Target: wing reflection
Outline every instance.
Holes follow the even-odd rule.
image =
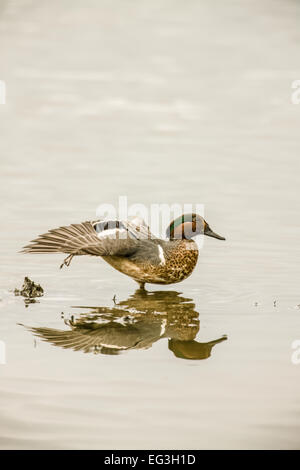
[[[210,356],[213,346],[227,339],[226,335],[208,343],[201,343],[195,340],[200,327],[199,314],[195,310],[195,305],[191,299],[185,298],[175,291],[160,291],[151,293],[138,290],[126,300],[120,302],[112,307],[72,307],[85,313],[72,314],[70,319],[64,321],[69,330],[61,330],[44,327],[26,327],[36,336],[56,346],[86,353],[118,355],[123,351],[135,349],[148,349],[156,342],[163,338],[168,338],[168,347],[176,357],[187,359],[205,359]]]

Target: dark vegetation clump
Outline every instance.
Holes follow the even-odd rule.
[[[36,284],[31,280],[27,277],[26,278],[25,276],[23,285],[21,289],[15,289],[13,293],[17,296],[22,296],[28,299],[32,299],[33,303],[35,297],[40,297],[44,295],[44,291],[40,284]]]

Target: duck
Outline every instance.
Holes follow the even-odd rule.
[[[24,253],[64,253],[68,255],[59,267],[69,266],[75,256],[87,255],[100,257],[118,271],[130,277],[139,284],[140,289],[145,289],[145,283],[165,285],[181,282],[191,275],[197,263],[199,251],[195,239],[196,235],[203,235],[220,240],[226,239],[213,231],[203,217],[195,213],[183,214],[172,221],[166,229],[166,239],[161,239],[152,234],[149,227],[144,220],[138,217],[126,220],[104,220],[88,221],[52,229],[33,240],[20,251]]]

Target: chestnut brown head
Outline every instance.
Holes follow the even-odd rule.
[[[225,238],[212,231],[212,230],[204,218],[197,214],[192,213],[190,214],[184,214],[172,221],[167,229],[166,234],[169,239],[190,239],[198,235],[202,234],[219,239],[220,240],[225,240]]]

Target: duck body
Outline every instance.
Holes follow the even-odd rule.
[[[187,278],[192,272],[197,264],[198,256],[198,248],[196,243],[192,240],[177,240],[167,241],[155,239],[150,241],[150,243],[143,242],[137,252],[132,255],[127,257],[113,256],[104,256],[103,259],[113,267],[124,274],[128,275],[140,284],[146,283],[157,284],[168,284],[177,283]]]
[[[171,222],[166,232],[168,239],[164,240],[156,237],[151,233],[149,227],[140,218],[129,221],[107,220],[89,221],[78,224],[73,224],[48,231],[23,248],[24,253],[48,253],[59,252],[69,254],[60,267],[68,266],[74,256],[84,255],[99,256],[114,268],[120,272],[132,278],[144,288],[145,283],[158,284],[168,284],[177,283],[187,278],[195,268],[198,258],[198,247],[192,237],[202,234],[224,240],[224,238],[213,232],[203,218],[196,214],[184,214]]]

